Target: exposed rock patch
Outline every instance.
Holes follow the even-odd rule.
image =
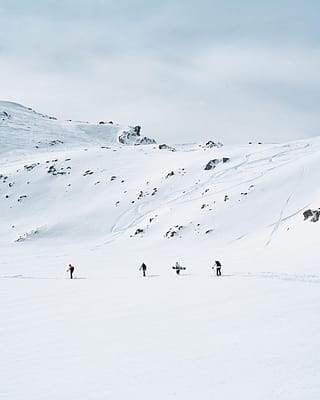
[[[159,147],[160,150],[166,150],[174,152],[176,151],[176,149],[172,147],[165,144],[160,144]]]
[[[124,130],[119,134],[118,139],[119,143],[123,144],[134,145],[152,144],[156,144],[156,141],[147,137],[143,136],[141,136],[141,128],[140,126],[137,126],[133,127],[129,127],[129,129],[128,130]]]
[[[62,175],[66,175],[68,173],[66,172],[65,170],[64,172],[62,167],[61,170],[58,171],[55,165],[51,165],[48,170],[48,173],[54,176]]]
[[[174,176],[174,171],[172,171],[168,173],[165,178],[167,179],[168,178],[172,176]]]
[[[177,235],[178,232],[182,229],[183,229],[183,226],[181,225],[176,225],[172,227],[164,234],[165,238],[171,238]]]
[[[0,118],[2,118],[3,122],[6,118],[7,119],[11,118],[11,115],[5,111],[1,111],[3,112],[0,112]]]
[[[36,229],[30,231],[25,233],[25,234],[19,236],[18,239],[15,240],[15,242],[22,242],[29,239],[33,238],[34,236],[39,234],[40,232],[40,228],[36,228]]]
[[[320,208],[316,209],[318,210],[313,210],[309,209],[303,212],[304,220],[308,220],[310,217],[310,221],[313,222],[318,222],[320,217]]]
[[[63,144],[64,142],[60,140],[53,140],[49,142],[50,147],[51,146],[54,146],[59,144]]]
[[[39,163],[32,163],[34,164],[26,165],[25,164],[24,169],[28,171],[30,171],[36,167],[37,166],[41,164]]]
[[[212,159],[214,160],[210,160],[206,165],[204,169],[207,170],[211,170],[215,168],[215,167],[222,161],[218,159]]]
[[[94,172],[90,170],[86,170],[83,175],[84,176],[92,175]]]
[[[230,161],[230,158],[226,157],[221,158],[223,159],[213,159],[209,161],[206,165],[204,169],[207,170],[211,170],[215,168],[218,164],[222,163],[226,163]]]
[[[219,148],[223,147],[223,144],[220,142],[215,142],[211,140],[210,140],[203,145],[200,147],[207,148]]]

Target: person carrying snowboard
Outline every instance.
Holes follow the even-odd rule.
[[[147,267],[145,263],[142,263],[142,264],[139,269],[140,270],[142,270],[143,276],[144,278],[146,275],[146,273]]]
[[[67,270],[67,272],[70,272],[70,279],[73,279],[73,273],[75,268],[70,263]]]
[[[176,265],[171,268],[175,270],[177,275],[180,275],[180,271],[183,270],[187,269],[185,268],[187,267],[183,267],[177,262],[174,264]]]
[[[220,261],[219,260],[215,260],[214,266],[216,267],[216,274],[217,276],[221,276],[222,275],[221,271],[222,265]],[[213,267],[212,267],[213,269],[215,268]]]

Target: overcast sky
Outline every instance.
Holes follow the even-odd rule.
[[[250,140],[279,141],[320,135],[320,71],[320,0],[93,0],[0,0],[0,99],[15,101],[60,118],[80,119],[95,122],[102,119],[142,126],[145,134],[167,142],[189,142],[211,139],[233,144]]]

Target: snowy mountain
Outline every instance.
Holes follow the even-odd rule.
[[[1,207],[5,216],[0,231],[2,246],[18,246],[16,242],[28,241],[20,246],[38,245],[45,246],[53,242],[64,244],[76,242],[89,249],[96,246],[105,247],[116,245],[159,247],[185,249],[191,241],[200,253],[208,256],[207,263],[216,255],[229,258],[230,250],[241,251],[252,254],[276,251],[285,256],[295,243],[295,260],[305,259],[304,251],[313,252],[318,225],[305,222],[302,214],[307,208],[318,209],[320,197],[319,185],[315,184],[314,176],[319,166],[320,140],[316,139],[282,144],[252,144],[236,146],[184,145],[174,149],[160,148],[151,139],[143,139],[143,143],[153,143],[146,146],[127,146],[118,142],[126,135],[129,143],[140,143],[142,137],[135,135],[134,128],[128,128],[115,124],[91,124],[67,121],[61,122],[14,103],[0,103],[1,123],[0,127],[1,151]]]
[[[320,360],[313,349],[318,343],[316,313],[320,278],[318,261],[320,189],[317,179],[320,163],[320,138],[277,144],[243,144],[235,146],[222,146],[217,137],[205,144],[159,145],[152,139],[141,136],[140,127],[127,127],[103,121],[94,125],[85,122],[61,121],[14,103],[0,102],[0,210],[1,284],[6,301],[5,319],[13,328],[3,334],[6,358],[4,399],[19,399],[26,390],[30,399],[103,399],[147,398],[162,399],[213,399],[316,399],[320,393],[317,364]],[[70,286],[64,275],[68,262],[76,265],[77,285]],[[49,361],[48,372],[37,388],[31,384],[40,366]],[[212,279],[211,267],[215,259],[222,260],[224,277]],[[188,268],[182,277],[175,276],[171,267],[177,260]],[[150,280],[140,280],[138,268],[143,261],[147,264]],[[20,379],[12,377],[17,361]],[[69,372],[74,382],[71,388],[67,385]],[[18,344],[20,340],[28,342],[28,347]],[[298,361],[294,368],[292,359]]]

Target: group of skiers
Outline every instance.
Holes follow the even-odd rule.
[[[222,276],[222,270],[221,272],[222,266],[222,265],[220,261],[219,260],[215,260],[213,267],[212,265],[212,270],[216,269],[216,275],[218,276]],[[177,261],[172,268],[176,273],[178,276],[182,270],[186,270],[186,267],[181,266]],[[146,275],[147,267],[145,263],[142,263],[142,264],[139,269],[142,272],[144,278]]]
[[[222,265],[220,261],[219,260],[215,260],[213,267],[212,265],[212,270],[216,269],[216,275],[218,276],[222,276],[222,272],[221,271]],[[178,276],[182,270],[186,270],[186,267],[181,266],[177,261],[172,268],[176,273]],[[70,279],[73,279],[73,275],[75,267],[70,264],[68,266],[67,272],[71,273],[70,274]],[[139,269],[142,272],[144,278],[146,275],[147,267],[145,263],[143,262]]]

